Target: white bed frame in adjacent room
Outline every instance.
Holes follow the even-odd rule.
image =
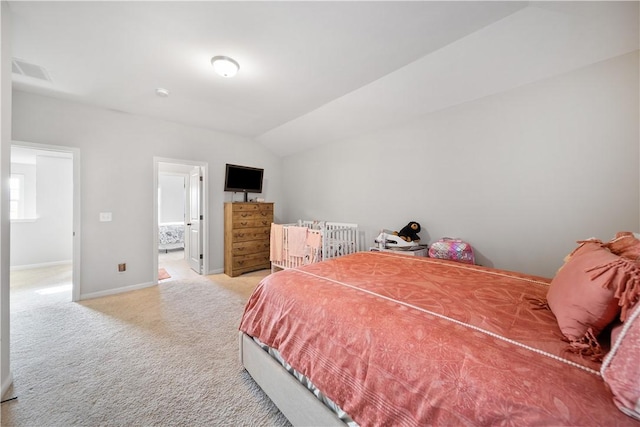
[[[172,223],[162,223],[158,225],[158,230],[159,234],[158,239],[158,249],[166,252],[169,250],[180,249],[184,249],[184,223],[178,222],[174,222]]]
[[[240,331],[240,361],[255,381],[294,426],[338,426],[345,427],[345,423],[330,409],[280,364],[273,358],[250,337]]]

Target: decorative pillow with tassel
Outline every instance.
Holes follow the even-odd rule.
[[[619,316],[620,320],[624,321],[628,310],[637,301],[640,294],[640,268],[632,261],[613,254],[598,241],[581,242],[580,247],[572,255],[566,264],[558,272],[550,284],[547,299],[549,307],[556,317],[560,329],[574,350],[586,354],[596,355],[601,351],[595,338],[602,330]]]
[[[617,232],[615,238],[604,244],[604,247],[608,248],[611,252],[615,254],[631,260],[637,263],[640,263],[640,240],[634,236],[634,233],[630,232]]]

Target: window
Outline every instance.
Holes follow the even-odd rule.
[[[36,221],[36,169],[35,165],[22,165],[12,164],[12,171],[9,181],[9,199],[10,221],[26,222]]]
[[[25,218],[24,211],[25,200],[24,199],[24,186],[25,178],[23,174],[11,174],[10,181],[10,219],[21,219]]]

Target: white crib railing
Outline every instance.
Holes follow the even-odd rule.
[[[279,244],[282,250],[282,254],[281,259],[271,259],[272,272],[282,269],[294,268],[313,263],[357,252],[359,249],[359,236],[357,224],[331,222],[321,221],[312,221],[300,220],[296,223],[282,225],[282,237],[281,242],[274,242],[272,237],[271,246]],[[308,238],[314,234],[318,234],[321,242],[319,248],[311,247],[306,247],[304,256],[299,256],[291,255],[289,248],[290,240],[289,232],[292,227],[303,227],[307,228]]]

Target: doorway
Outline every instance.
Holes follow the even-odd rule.
[[[62,302],[78,301],[80,297],[79,274],[80,263],[79,234],[80,227],[79,220],[79,150],[75,148],[13,141],[11,148],[10,208],[11,228],[10,250],[11,268],[10,276],[11,310],[30,309]]]
[[[157,255],[154,259],[154,277],[156,283],[204,274],[208,271],[207,242],[206,236],[207,222],[206,185],[207,163],[174,159],[154,158],[154,251]]]

